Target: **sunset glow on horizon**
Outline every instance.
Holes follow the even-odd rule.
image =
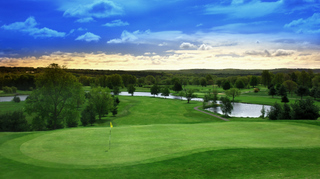
[[[56,63],[74,69],[134,70],[151,70],[206,69],[223,69],[227,68],[248,69],[299,68],[320,68],[320,0],[222,0],[216,1],[174,0],[170,1],[148,0],[135,0],[131,1],[119,0],[74,0],[70,1],[60,0],[13,0],[0,2],[0,66],[15,67],[45,67],[52,63]]]

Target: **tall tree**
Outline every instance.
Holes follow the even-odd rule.
[[[267,70],[263,70],[262,74],[262,78],[261,81],[262,79],[262,84],[265,86],[269,86],[271,84],[271,80],[272,80],[270,72]]]
[[[236,88],[243,89],[245,87],[245,83],[240,79],[237,79],[237,81],[235,83]]]
[[[203,87],[207,86],[207,82],[206,78],[202,77],[201,79],[200,77],[200,85]]]
[[[222,86],[223,89],[226,90],[230,89],[231,87],[231,85],[229,81],[225,81]]]
[[[229,98],[227,97],[221,97],[220,99],[221,101],[221,105],[220,103],[221,110],[225,116],[229,116],[227,115],[231,114],[232,110],[233,110],[233,106]]]
[[[151,95],[158,95],[160,92],[160,87],[156,84],[155,84],[151,87],[150,91],[151,89]]]
[[[309,95],[309,91],[310,92],[308,87],[304,86],[299,86],[295,92],[297,95],[301,97],[301,101],[302,99],[302,97],[305,96]]]
[[[191,99],[196,97],[195,93],[194,95],[195,90],[193,89],[185,89],[185,94],[187,99],[187,103],[189,103]]]
[[[134,86],[135,85],[130,84],[130,86],[129,84],[127,88],[129,95],[130,93],[133,97],[133,95],[136,89]]]
[[[82,86],[72,74],[65,71],[65,69],[57,64],[50,64],[44,71],[44,73],[37,75],[36,82],[36,89],[32,91],[31,95],[27,98],[25,108],[27,113],[31,114],[35,114],[37,118],[45,120],[49,129],[55,129],[64,127],[64,124],[69,116],[75,116],[78,121],[79,112],[77,109],[79,102],[84,102],[84,91],[82,90]]]
[[[304,71],[302,71],[298,77],[298,83],[301,87],[302,86],[310,87],[311,83],[310,75],[308,73]]]
[[[225,92],[228,97],[232,97],[232,101],[234,102],[234,98],[238,96],[240,96],[241,92],[238,88],[232,88],[230,89]]]
[[[149,75],[145,78],[145,82],[148,86],[149,85],[155,84],[156,80],[154,77],[155,76]]]
[[[168,86],[164,87],[161,91],[161,96],[165,96],[165,98],[170,95],[170,91]]]
[[[108,88],[96,87],[98,88],[93,88],[90,93],[91,94],[91,98],[90,96],[89,101],[90,105],[94,106],[94,109],[96,113],[99,117],[99,120],[101,120],[102,116],[106,114],[112,109],[113,105],[113,100],[111,96],[110,92]]]
[[[271,95],[273,99],[273,96],[277,94],[277,92],[275,88],[274,87],[273,85],[269,90],[268,95]]]
[[[284,82],[283,85],[284,86],[285,86],[287,90],[291,95],[292,97],[292,92],[294,92],[297,88],[298,84],[297,86],[297,82],[296,84],[295,82],[291,80],[288,80]]]
[[[252,76],[250,80],[250,84],[253,88],[258,85],[258,78],[256,76]]]

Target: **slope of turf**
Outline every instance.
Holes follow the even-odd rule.
[[[320,130],[319,125],[297,122],[286,121],[276,122],[271,121],[251,122],[220,122],[212,117],[193,110],[193,106],[202,105],[196,102],[187,105],[185,101],[139,97],[121,97],[118,117],[107,117],[115,124],[112,133],[110,151],[108,144],[109,127],[84,127],[42,132],[9,133],[5,132],[0,133],[0,178],[319,178],[320,158],[319,152],[320,146]]]

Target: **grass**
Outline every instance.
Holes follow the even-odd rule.
[[[93,126],[42,132],[21,132],[17,133],[5,132],[0,132],[0,178],[319,178],[320,158],[319,152],[320,146],[320,121],[273,121],[257,118],[230,118],[230,122],[225,122],[221,120],[194,110],[194,106],[201,106],[201,102],[192,101],[189,105],[185,101],[148,97],[132,97],[120,96],[119,114],[115,117],[107,116]],[[258,95],[249,93],[237,98],[251,102],[262,100],[266,103],[273,103],[271,96]],[[0,106],[1,112],[23,108],[24,103],[2,102]],[[108,145],[109,121],[113,122],[110,151]]]

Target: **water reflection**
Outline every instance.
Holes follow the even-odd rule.
[[[233,106],[233,110],[230,116],[235,117],[259,117],[261,114],[262,105],[252,104],[238,103],[234,103]],[[172,99],[187,100],[185,97],[175,96],[171,95],[167,96],[163,96],[159,95],[155,95],[155,97]],[[140,96],[153,97],[150,92],[136,92],[135,91],[134,96]],[[0,102],[5,102],[12,101],[13,97],[13,96],[9,97],[0,97]],[[220,107],[216,107],[218,108],[209,108],[206,110],[222,114]],[[21,101],[25,101],[28,95],[17,95],[19,96]],[[118,95],[123,96],[130,96],[132,95],[127,92],[122,92]],[[203,99],[201,98],[193,98],[192,101],[203,101]],[[265,106],[266,111],[270,109],[270,106]]]
[[[230,116],[235,117],[257,117],[261,116],[261,110],[263,106],[263,105],[254,104],[238,103],[233,103],[233,110]],[[219,107],[215,108],[210,108],[206,109],[206,110],[217,113],[222,114],[221,108]],[[265,111],[270,110],[270,109],[271,106],[264,105]]]

